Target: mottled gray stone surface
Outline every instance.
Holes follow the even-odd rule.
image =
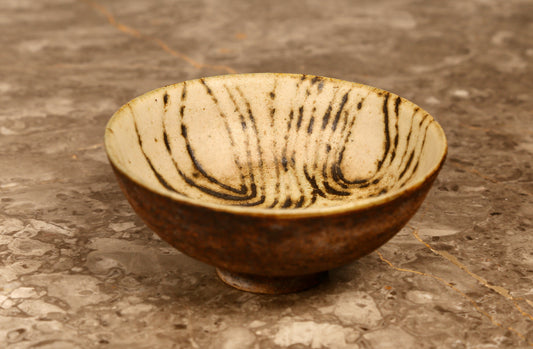
[[[524,348],[533,346],[533,170],[533,2],[529,0],[423,1],[419,0],[341,1],[151,1],[1,0],[0,11],[0,347],[15,348],[455,348]],[[304,293],[281,296],[262,296],[235,291],[218,281],[212,268],[182,255],[157,238],[133,213],[116,184],[103,150],[103,133],[106,121],[119,106],[147,90],[182,80],[231,72],[300,72],[356,81],[387,89],[414,101],[434,115],[448,133],[449,158],[428,199],[410,224],[380,250],[330,273],[330,281]]]

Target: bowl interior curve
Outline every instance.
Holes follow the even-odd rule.
[[[183,201],[225,209],[294,210],[298,209],[323,210],[328,208],[362,206],[385,200],[421,183],[439,168],[445,156],[447,147],[444,132],[429,114],[414,104],[389,92],[354,83],[321,77],[285,74],[246,74],[224,76],[188,81],[157,89],[135,99],[124,106],[111,118],[106,130],[106,150],[113,165],[136,182],[154,191]]]

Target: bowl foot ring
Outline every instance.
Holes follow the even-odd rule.
[[[237,273],[222,269],[217,268],[216,271],[219,278],[228,285],[243,291],[265,294],[282,294],[302,291],[312,287],[318,284],[327,278],[328,271],[299,276],[279,277],[274,277]]]

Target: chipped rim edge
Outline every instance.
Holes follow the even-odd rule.
[[[200,78],[188,80],[157,88],[141,95],[129,101],[117,110],[106,124],[104,139],[105,150],[109,161],[113,167],[130,180],[145,189],[183,204],[223,212],[248,216],[258,216],[282,218],[299,218],[334,215],[353,212],[367,209],[387,203],[416,190],[441,169],[445,161],[448,150],[448,145],[445,133],[441,126],[432,115],[414,103],[389,91],[363,84],[329,77],[316,76],[316,77],[338,83],[349,84],[379,92],[389,93],[393,96],[397,96],[426,112],[435,125],[444,145],[438,162],[426,175],[400,190],[395,190],[377,197],[360,199],[336,206],[300,209],[302,208],[276,209],[226,205],[192,199],[166,190],[153,187],[141,179],[131,176],[126,169],[117,162],[113,157],[112,151],[109,146],[111,134],[110,130],[114,121],[118,119],[124,109],[132,103],[148,98],[160,91],[186,83],[200,80]],[[280,76],[297,78],[302,76],[315,77],[315,75],[307,74],[275,73],[247,73],[243,74],[227,74],[201,78],[206,80],[227,79],[234,77],[245,77]]]

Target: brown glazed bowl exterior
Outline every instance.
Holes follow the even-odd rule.
[[[339,213],[313,216],[298,216],[241,214],[214,210],[210,208],[181,203],[153,192],[134,182],[126,175],[114,168],[121,188],[135,211],[151,229],[167,242],[182,252],[200,261],[235,272],[255,275],[274,276],[296,276],[324,271],[344,265],[371,252],[392,238],[409,220],[419,208],[438,173],[436,173],[419,187],[413,189],[382,205]]]
[[[132,207],[145,223],[165,241],[180,251],[198,260],[216,267],[220,277],[228,284],[244,290],[263,293],[281,293],[298,291],[316,284],[326,271],[346,264],[373,251],[393,237],[409,220],[421,205],[444,162],[446,154],[445,141],[436,166],[420,180],[397,191],[391,195],[386,195],[362,205],[344,205],[314,209],[262,209],[206,203],[202,201],[183,199],[152,188],[125,171],[123,166],[118,166],[113,151],[109,149],[109,138],[118,130],[108,127],[106,133],[106,147],[111,164],[120,186]],[[282,74],[251,74],[259,79],[272,76],[283,78],[295,76]],[[163,94],[157,90],[149,93]],[[231,79],[232,75],[221,78]]]

